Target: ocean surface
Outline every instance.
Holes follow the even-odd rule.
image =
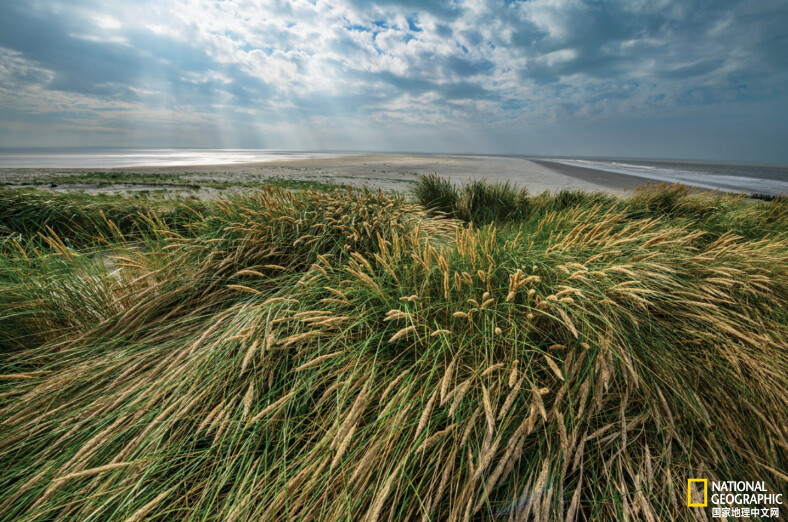
[[[351,154],[349,153],[306,152],[263,149],[148,149],[102,148],[91,149],[81,148],[70,149],[66,148],[56,149],[0,149],[0,168],[94,168],[99,169],[133,167],[216,165],[330,157]]]
[[[715,162],[691,162],[659,160],[609,159],[581,159],[543,158],[559,163],[628,175],[661,182],[675,183],[728,192],[745,192],[749,194],[757,194],[775,196],[788,193],[788,165]]]
[[[180,149],[84,148],[16,149],[0,149],[0,168],[48,168],[101,169],[138,167],[216,165],[332,157],[362,154],[358,152],[334,152],[296,151],[265,149]],[[542,157],[542,159],[575,166],[622,174],[661,182],[678,183],[716,190],[775,196],[788,193],[788,165],[741,163],[625,159],[611,158],[576,158]]]

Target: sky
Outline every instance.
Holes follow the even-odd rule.
[[[0,5],[0,147],[179,147],[438,152],[670,158],[788,163],[788,3],[784,0],[293,0],[1,0]]]

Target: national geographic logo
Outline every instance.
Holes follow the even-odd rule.
[[[708,504],[708,479],[688,479],[687,494],[687,503],[688,507],[706,507]]]
[[[707,507],[711,502],[712,508],[711,518],[747,518],[751,517],[774,518],[780,518],[780,507],[783,503],[783,494],[771,493],[763,481],[712,481],[710,487],[708,479],[688,479],[687,486],[687,506],[693,508],[700,508]]]

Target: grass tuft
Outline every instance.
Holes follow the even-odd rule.
[[[435,211],[441,212],[447,215],[453,215],[458,206],[459,194],[458,190],[450,180],[441,177],[436,174],[430,174],[417,178],[413,190],[414,195],[418,202],[426,208]]]
[[[448,180],[434,174],[418,177],[414,189],[414,195],[418,202],[426,208],[476,224],[488,224],[495,221],[508,221],[525,219],[529,213],[530,203],[527,190],[523,188],[515,188],[511,183],[492,183],[482,180],[470,181],[459,189]]]
[[[360,190],[292,191],[274,187],[215,201],[171,221],[168,206],[147,206],[133,234],[113,230],[114,223],[83,204],[99,200],[124,217],[127,201],[64,196],[54,206],[0,192],[4,215],[24,216],[0,242],[0,520],[100,519],[255,520],[400,520],[537,519],[542,520],[687,519],[686,479],[763,480],[772,492],[784,492],[788,319],[788,216],[784,200],[765,202],[652,187],[627,198],[570,192],[532,197],[510,186],[477,183],[459,190],[437,178],[417,183],[418,206],[402,197]],[[78,205],[86,208],[77,227],[69,216]],[[437,208],[462,220],[431,215],[424,207]]]

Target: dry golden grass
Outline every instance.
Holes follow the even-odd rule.
[[[47,246],[6,242],[1,276],[10,297],[2,307],[3,363],[0,384],[0,519],[363,520],[526,520],[692,519],[684,501],[686,478],[764,480],[773,491],[785,492],[786,432],[788,237],[770,231],[786,217],[759,203],[760,213],[727,201],[733,215],[761,216],[767,228],[759,238],[709,231],[670,216],[639,214],[622,202],[581,204],[560,208],[556,199],[528,220],[480,228],[433,216],[400,198],[365,192],[299,193],[271,189],[222,202],[182,233],[161,224],[143,246],[114,242],[112,268],[50,234]],[[642,193],[637,198],[676,198],[681,210],[689,196]]]

